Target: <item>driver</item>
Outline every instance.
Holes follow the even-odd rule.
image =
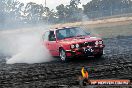
[[[64,39],[64,37],[58,30],[57,34],[57,38],[60,39]]]
[[[66,32],[67,37],[74,36],[75,32],[75,31],[72,30],[72,31],[69,29],[67,29]]]

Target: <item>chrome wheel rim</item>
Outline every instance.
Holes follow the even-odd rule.
[[[65,61],[66,57],[65,51],[63,50],[61,50],[60,55],[61,60],[64,61]]]

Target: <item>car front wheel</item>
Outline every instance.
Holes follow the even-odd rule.
[[[64,49],[61,49],[60,52],[60,58],[62,61],[66,61],[66,56],[67,58],[66,53]]]

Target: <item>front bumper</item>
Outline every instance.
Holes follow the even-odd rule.
[[[90,56],[94,56],[98,54],[103,54],[103,49],[105,46],[106,45],[102,45],[100,46],[95,46],[91,47],[91,46],[86,47],[82,47],[77,49],[66,50],[66,53],[67,57],[71,57],[80,56],[86,56],[86,57]]]

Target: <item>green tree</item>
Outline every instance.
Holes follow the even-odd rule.
[[[60,22],[64,22],[66,19],[66,14],[67,16],[66,11],[66,9],[64,5],[62,4],[56,7],[58,17]]]
[[[101,16],[110,15],[110,12],[116,10],[116,13],[118,13],[118,10],[125,8],[132,7],[132,1],[130,0],[93,0],[89,2],[85,5],[83,5],[84,11],[84,12],[88,17],[89,15],[89,13],[94,11],[98,11],[98,13],[95,13],[97,14],[101,13],[103,15]],[[106,10],[109,12],[105,12],[107,14],[104,14],[104,11]],[[94,15],[95,15],[95,14],[91,14]]]
[[[43,18],[43,20],[44,22],[53,23],[57,22],[57,15],[55,11],[52,9],[51,11],[48,7],[44,7]]]
[[[42,19],[42,15],[44,11],[43,5],[39,5],[35,3],[31,2],[27,4],[24,11],[25,16],[27,20],[28,21],[34,23],[41,21],[39,20]]]
[[[67,22],[80,21],[82,16],[82,9],[77,7],[79,6],[77,5],[81,2],[78,2],[81,0],[72,0],[69,5],[64,6],[63,4],[60,5],[56,7],[58,16],[60,22]]]
[[[1,22],[2,20],[4,24],[6,21],[6,25],[7,24],[17,23],[15,22],[18,21],[16,22],[21,21],[21,16],[22,8],[24,5],[24,4],[17,1],[11,0],[2,0],[0,3],[0,15],[2,19],[0,19]]]

